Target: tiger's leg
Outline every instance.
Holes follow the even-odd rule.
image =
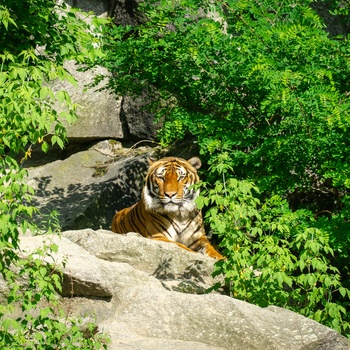
[[[210,243],[207,237],[203,235],[196,241],[191,245],[190,244],[190,249],[195,250],[193,251],[201,252],[206,255],[213,258],[218,260],[225,259],[225,257],[215,250],[215,249]]]
[[[170,240],[164,236],[160,234],[157,234],[150,237],[148,238],[161,241],[175,244],[184,249],[191,252],[195,252],[195,251],[191,249],[180,243],[173,241]]]

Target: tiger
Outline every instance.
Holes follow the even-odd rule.
[[[199,180],[197,171],[202,165],[201,161],[197,156],[187,160],[176,157],[166,157],[158,160],[148,159],[149,167],[142,192],[140,201],[131,206],[118,211],[113,217],[111,227],[113,232],[123,234],[130,232],[136,232],[147,238],[165,242],[173,243],[188,251],[201,253],[215,259],[220,260],[224,258],[210,243],[205,233],[202,214],[195,204],[195,200],[199,194],[199,190],[194,189],[192,185],[196,184]]]

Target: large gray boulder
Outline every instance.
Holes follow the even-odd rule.
[[[76,87],[67,81],[62,81],[58,80],[54,82],[52,87],[54,91],[67,91],[73,103],[78,105],[77,113],[78,119],[75,123],[69,124],[63,121],[67,131],[67,135],[70,142],[87,142],[91,140],[98,140],[110,138],[129,141],[150,140],[155,140],[157,131],[162,123],[155,123],[153,115],[147,111],[148,99],[146,95],[140,97],[120,96],[116,95],[113,90],[107,86],[111,73],[104,68],[99,66],[83,71],[79,70],[79,66],[73,61],[66,61],[65,67],[77,81]],[[105,77],[96,87],[88,87],[98,75]],[[58,106],[56,108],[60,111],[62,107]]]
[[[136,233],[131,233],[124,235],[108,234],[108,231],[95,231],[87,229],[86,230],[70,231],[63,232],[63,236],[76,243],[98,258],[109,261],[113,261],[121,263],[127,263],[135,269],[145,272],[161,281],[164,288],[184,292],[200,294],[205,292],[209,288],[216,282],[222,281],[218,278],[213,281],[212,274],[214,270],[213,259],[201,254],[196,254],[185,251],[178,254],[178,247],[174,244],[157,244],[157,242],[147,239]]]
[[[119,235],[106,231],[84,230],[65,232],[62,238],[55,236],[21,237],[21,248],[24,254],[31,252],[49,238],[59,246],[58,253],[53,255],[57,263],[67,260],[64,270],[64,292],[61,300],[63,305],[72,316],[83,316],[86,312],[95,314],[99,330],[109,333],[112,341],[109,348],[113,350],[138,349],[198,350],[202,349],[255,350],[318,350],[323,349],[342,350],[349,349],[349,341],[334,331],[311,320],[286,310],[275,307],[262,308],[222,295],[213,293],[198,295],[169,290],[163,283],[164,276],[158,276],[154,269],[159,262],[159,254],[164,249],[163,256],[167,256],[169,261],[174,263],[173,270],[183,271],[185,264],[189,272],[195,260],[205,261],[204,275],[212,268],[215,261],[196,253],[188,252],[170,243],[154,241],[132,235]],[[144,263],[129,264],[123,261],[129,253],[136,257],[139,251]],[[69,301],[66,300],[67,291],[71,291]],[[137,241],[137,247],[131,245],[133,240]],[[178,275],[176,279],[180,281],[182,277]]]
[[[52,155],[48,157],[48,162],[39,162],[43,155],[36,152],[32,159],[25,163],[28,173],[27,184],[34,188],[35,192],[33,204],[41,210],[41,214],[35,218],[38,223],[45,215],[56,209],[59,215],[59,222],[63,230],[90,228],[97,229],[101,228],[106,229],[110,228],[112,218],[115,212],[136,203],[140,198],[145,176],[149,166],[148,157],[159,159],[167,155],[178,156],[188,159],[197,154],[196,148],[188,145],[179,148],[175,151],[154,147],[124,148],[121,143],[114,140],[107,140],[98,142],[87,149],[78,151],[63,159],[53,160]]]
[[[27,183],[35,189],[34,205],[40,209],[42,214],[46,214],[54,210],[58,211],[60,224],[63,229],[76,229],[89,227],[94,229],[103,228],[109,228],[115,211],[131,205],[139,200],[146,172],[148,168],[148,156],[157,156],[158,150],[149,148],[128,149],[122,148],[120,144],[112,140],[106,140],[98,143],[87,150],[76,153],[63,160],[57,160],[47,164],[35,167],[28,167],[28,178]],[[37,220],[43,219],[40,215]]]

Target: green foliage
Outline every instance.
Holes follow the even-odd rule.
[[[53,143],[57,142],[61,147],[66,139],[65,129],[62,122],[65,118],[70,124],[76,120],[75,110],[76,106],[72,104],[68,95],[65,91],[53,92],[48,82],[55,79],[67,80],[75,84],[74,78],[64,69],[63,64],[65,60],[73,58],[80,61],[88,56],[92,58],[99,54],[99,50],[94,50],[92,44],[98,44],[97,40],[87,32],[84,22],[78,21],[75,13],[66,10],[52,1],[31,0],[26,1],[6,1],[6,7],[1,6],[0,39],[0,93],[1,97],[0,108],[0,115],[4,117],[0,118],[0,155],[4,154],[15,155],[20,152],[24,152],[24,158],[30,156],[30,145],[40,142],[44,151],[48,151],[48,145],[44,137],[54,132]],[[62,111],[58,113],[53,104],[57,101],[63,105]]]
[[[22,166],[23,162],[30,157],[33,145],[40,144],[43,151],[48,151],[50,142],[63,147],[66,140],[66,133],[63,123],[65,119],[69,124],[76,119],[76,108],[65,91],[54,92],[51,88],[50,82],[55,79],[63,79],[75,83],[74,79],[63,67],[64,61],[70,59],[80,61],[97,57],[101,52],[93,47],[99,44],[99,39],[91,34],[86,23],[79,19],[73,10],[69,10],[52,0],[32,0],[14,1],[8,0],[0,6],[0,218],[0,272],[7,285],[8,291],[7,300],[2,300],[0,308],[0,349],[93,349],[106,348],[105,340],[98,335],[84,336],[84,329],[79,328],[79,321],[69,319],[59,307],[56,301],[57,292],[61,287],[61,266],[56,266],[52,257],[58,246],[49,243],[25,259],[19,251],[20,234],[29,230],[33,233],[40,233],[40,229],[33,224],[31,218],[37,209],[30,204],[33,191],[25,182],[26,171]],[[57,233],[52,224],[44,229],[49,233]],[[97,20],[93,20],[96,30],[100,24]],[[61,113],[56,110],[57,103],[61,104]],[[47,259],[53,262],[48,265]]]
[[[277,195],[270,198],[261,203],[258,197],[258,188],[251,183],[231,178],[224,182],[218,182],[212,187],[206,189],[198,199],[197,203],[200,208],[204,205],[211,205],[206,215],[213,231],[219,235],[223,252],[227,259],[217,263],[215,274],[223,274],[231,296],[262,306],[275,305],[289,309],[311,318],[348,335],[350,334],[350,319],[346,309],[350,296],[350,290],[343,285],[339,271],[333,264],[334,253],[330,241],[330,232],[319,228],[311,212],[304,210],[291,211],[287,202]]]
[[[331,162],[346,163],[349,150],[349,144],[346,136],[349,125],[349,104],[347,96],[349,88],[349,49],[348,40],[331,39],[323,29],[323,23],[310,7],[311,1],[299,1],[295,6],[288,1],[266,0],[263,4],[236,0],[208,4],[204,1],[196,3],[189,1],[179,2],[163,1],[155,7],[152,1],[142,5],[140,10],[148,13],[147,22],[132,29],[128,27],[112,27],[104,39],[107,56],[101,63],[116,73],[109,84],[118,92],[135,94],[146,91],[155,98],[152,107],[159,117],[165,117],[167,130],[181,123],[182,133],[172,133],[173,139],[181,137],[188,131],[197,137],[203,155],[214,165],[222,151],[230,152],[229,161],[237,176],[254,180],[262,191],[283,194],[287,191],[311,191],[324,177]],[[165,131],[165,142],[171,142],[170,134]],[[213,176],[217,172],[213,166]]]
[[[20,257],[16,263],[16,273],[11,272],[6,275],[9,289],[7,300],[7,305],[2,305],[0,312],[1,321],[0,328],[0,343],[2,349],[60,349],[64,348],[75,349],[99,349],[106,348],[107,338],[101,334],[94,334],[97,326],[92,323],[84,325],[81,320],[70,318],[60,308],[57,296],[57,291],[61,291],[61,267],[54,263],[54,254],[59,249],[50,239],[43,247],[39,248],[24,259]],[[86,336],[87,332],[91,332],[92,336]],[[49,230],[48,234],[56,233]],[[49,264],[44,261],[53,261]],[[13,314],[18,315],[13,318]]]
[[[162,1],[141,2],[139,8],[147,20],[134,27],[105,27],[104,48],[106,55],[100,63],[114,73],[108,84],[118,93],[136,95],[147,92],[151,97],[149,108],[165,123],[160,135],[163,143],[168,144],[189,134],[195,137],[207,167],[204,175],[206,180],[216,184],[214,192],[209,192],[206,203],[211,205],[208,218],[221,239],[228,261],[218,263],[234,295],[264,306],[272,303],[290,308],[348,334],[349,319],[343,312],[349,304],[350,208],[349,204],[350,114],[349,93],[350,89],[349,42],[347,37],[332,37],[326,32],[323,21],[314,10],[314,0],[269,0],[260,2],[248,0],[206,1]],[[330,11],[326,17],[339,16],[348,21],[348,3],[341,1],[323,1]],[[244,182],[224,181],[223,174],[228,174]],[[258,203],[253,192],[260,192]]]

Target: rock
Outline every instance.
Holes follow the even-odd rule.
[[[125,349],[194,349],[208,349],[286,350],[316,350],[323,349],[342,350],[349,349],[349,341],[334,331],[311,320],[286,310],[276,307],[261,308],[226,296],[214,293],[199,295],[171,291],[165,288],[156,274],[150,274],[149,264],[163,248],[170,261],[181,261],[180,267],[188,263],[187,269],[191,269],[192,262],[189,253],[198,258],[199,253],[191,253],[167,243],[154,241],[143,238],[138,240],[139,251],[144,251],[143,256],[144,264],[137,263],[137,269],[127,263],[114,261],[121,250],[133,240],[136,236],[119,236],[110,232],[101,230],[94,233],[90,230],[64,232],[62,240],[55,236],[21,237],[21,249],[29,252],[47,239],[52,239],[59,247],[58,253],[53,256],[58,263],[68,256],[68,262],[64,269],[64,273],[69,281],[74,280],[74,289],[80,290],[79,296],[71,298],[62,298],[62,305],[74,316],[81,316],[87,311],[95,313],[98,327],[110,334],[112,341],[108,349],[114,350]],[[102,253],[97,249],[96,244],[100,244]],[[101,297],[95,300],[96,290]],[[75,239],[79,245],[66,238]],[[152,253],[149,244],[154,246]],[[151,251],[148,257],[145,250]],[[134,256],[139,253],[134,250]]]
[[[73,103],[79,104],[77,111],[78,119],[75,123],[70,125],[64,122],[67,130],[67,135],[70,142],[85,142],[110,138],[128,141],[151,140],[155,140],[157,131],[160,127],[162,123],[155,123],[153,115],[146,110],[148,97],[144,96],[131,98],[130,96],[120,97],[115,94],[111,89],[106,87],[111,74],[104,68],[99,66],[85,71],[79,71],[77,64],[73,61],[69,61],[65,63],[65,67],[73,76],[77,81],[77,86],[72,85],[66,81],[56,81],[53,85],[53,91],[63,90],[67,91]],[[86,86],[92,83],[97,74],[106,77],[95,87],[86,88]],[[61,111],[59,105],[57,110]]]
[[[42,164],[43,160],[39,152],[35,152],[35,156],[25,163],[28,173],[27,184],[36,189],[33,204],[41,210],[41,214],[34,219],[38,222],[47,214],[53,210],[59,212],[59,224],[63,230],[88,228],[97,229],[109,229],[112,218],[116,210],[120,210],[137,202],[140,198],[145,176],[149,165],[148,158],[153,157],[158,159],[170,153],[165,149],[145,147],[133,148],[123,148],[121,144],[114,140],[105,140],[94,144],[89,148],[67,156],[61,155],[63,159],[53,160],[52,155],[44,159],[52,162]],[[180,147],[169,154],[173,155],[188,158],[195,154],[195,147]]]
[[[95,257],[77,245],[72,245],[72,242],[63,237],[53,236],[26,236],[21,238],[21,242],[20,246],[23,254],[30,253],[34,251],[45,243],[51,244],[52,243],[59,245],[58,253],[55,256],[55,261],[61,263],[65,262],[63,271],[62,296],[107,297],[112,297],[114,284],[108,278],[109,274],[108,265],[102,260]],[[55,262],[49,255],[45,260],[49,263]],[[85,263],[89,260],[89,264]]]
[[[36,190],[34,201],[34,205],[40,209],[43,214],[56,210],[59,214],[60,225],[64,229],[74,229],[90,227],[95,229],[102,228],[109,228],[115,211],[131,205],[139,200],[144,180],[145,173],[148,167],[148,157],[157,153],[157,149],[124,149],[114,142],[106,140],[99,143],[86,150],[72,155],[66,159],[52,162],[48,164],[28,169],[28,184]],[[43,217],[37,217],[38,221]]]
[[[95,231],[86,229],[75,231],[67,231],[63,233],[63,236],[69,239],[82,247],[98,258],[109,261],[127,263],[136,269],[144,271],[160,280],[166,289],[189,293],[202,294],[216,282],[222,281],[219,279],[213,279],[212,275],[214,268],[214,263],[213,259],[202,254],[189,252],[180,248],[174,244],[165,244],[162,242],[149,240],[136,233],[130,233],[126,235],[115,234],[110,231],[101,230]]]
[[[332,13],[332,1],[327,1],[317,0],[309,4],[316,12],[319,17],[324,21],[325,25],[324,30],[328,32],[330,36],[334,36],[341,35],[347,36],[350,32],[350,24],[347,15],[339,13],[337,14]],[[346,6],[345,3],[339,7]]]
[[[107,79],[103,80],[95,87],[87,87],[93,83],[96,76],[111,77],[111,72],[101,66],[97,66],[91,69],[81,71],[75,61],[65,61],[64,67],[76,80],[77,84],[75,86],[66,81],[57,80],[51,84],[53,91],[59,91],[63,90],[68,92],[72,102],[79,106],[77,110],[78,119],[74,124],[70,125],[64,121],[67,131],[67,135],[70,142],[80,142],[94,141],[108,138],[123,139],[124,135],[122,125],[120,118],[121,104],[121,97],[116,95],[112,90],[106,87]],[[65,0],[66,4],[69,6],[81,9],[83,11],[92,13],[99,17],[107,17],[111,5],[109,0]],[[89,16],[82,15],[82,19],[90,23]],[[62,108],[59,105],[55,107],[60,113]]]
[[[134,26],[141,23],[146,20],[144,15],[138,9],[138,4],[141,0],[110,0],[109,16],[113,19],[115,24],[120,25],[129,25]]]
[[[128,141],[155,140],[156,132],[160,124],[153,123],[153,115],[143,108],[147,103],[148,98],[144,96],[136,98],[118,96],[107,84],[112,75],[108,70],[100,66],[89,69],[80,70],[75,61],[67,61],[64,66],[77,81],[76,87],[66,81],[57,80],[51,84],[53,91],[67,91],[73,103],[79,106],[77,110],[78,119],[74,124],[70,125],[64,121],[67,131],[67,135],[70,142],[84,142],[111,138]],[[138,24],[144,16],[137,9],[137,1],[131,0],[120,1],[74,0],[67,0],[66,3],[70,6],[76,7],[84,11],[90,12],[99,17],[104,17],[108,15],[121,24]],[[97,75],[105,77],[96,87],[90,87]],[[62,106],[56,105],[58,112],[62,112]],[[90,21],[88,16],[81,17],[88,22]]]
[[[122,100],[121,107],[120,115],[123,128],[123,132],[126,139],[135,141],[140,140],[155,140],[156,138],[157,130],[161,127],[161,122],[157,123],[154,122],[153,114],[149,113],[146,108],[148,98],[145,95],[140,97],[136,97],[124,96]]]
[[[267,309],[263,309],[253,305],[218,294],[200,295],[185,294],[167,291],[162,291],[155,287],[144,286],[132,293],[132,299],[125,301],[125,306],[116,313],[115,319],[122,323],[131,326],[132,330],[145,337],[175,339],[198,342],[226,349],[272,350],[277,349],[283,350],[287,349],[294,350],[301,349],[307,344],[324,340],[329,349],[347,349],[348,341],[340,336],[335,332],[310,320],[291,312]]]
[[[68,5],[73,7],[78,8],[85,12],[92,12],[97,16],[99,16],[106,17],[108,13],[110,6],[110,4],[111,0],[65,0],[65,1]]]
[[[77,110],[78,120],[72,125],[65,124],[67,131],[67,135],[70,141],[94,140],[98,140],[110,138],[114,138],[123,139],[124,135],[120,118],[121,103],[121,99],[116,96],[113,91],[108,89],[100,91],[99,89],[105,86],[106,81],[102,81],[98,86],[91,88],[86,88],[86,84],[91,84],[97,75],[102,75],[107,77],[111,75],[105,68],[99,67],[82,72],[78,71],[78,67],[74,61],[67,61],[64,66],[73,76],[77,81],[77,86],[72,85],[66,81],[56,81],[53,85],[53,90],[58,91],[63,90],[67,91],[73,103],[80,105]]]

